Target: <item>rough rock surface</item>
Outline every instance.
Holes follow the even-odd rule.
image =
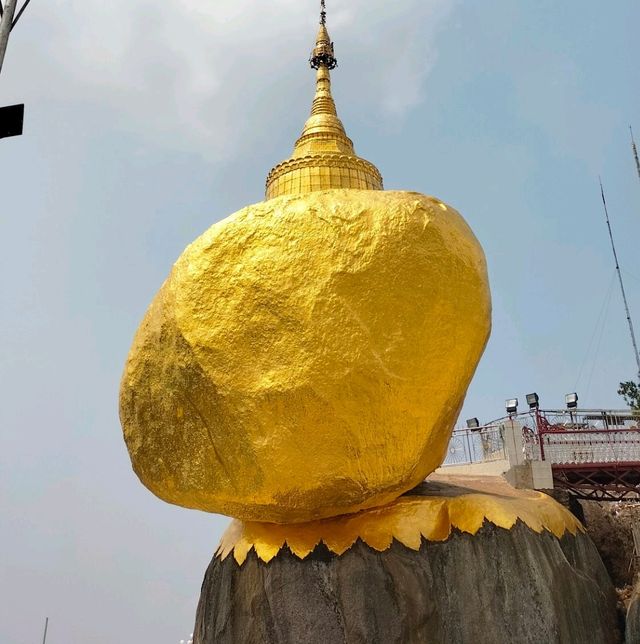
[[[630,600],[626,616],[626,631],[625,644],[640,644],[640,585],[636,585]]]
[[[216,224],[186,249],[148,310],[132,346],[121,386],[121,419],[135,471],[149,489],[168,502],[248,520],[290,523],[335,516],[387,503],[417,484],[440,464],[470,381],[490,330],[490,295],[483,251],[461,215],[440,201],[417,193],[350,189],[318,191],[301,196],[284,196],[251,206]]]
[[[196,619],[195,644],[408,644],[612,644],[620,642],[613,586],[593,544],[585,534],[565,535],[561,540],[546,532],[539,535],[520,523],[510,531],[487,524],[474,536],[457,532],[446,542],[423,542],[419,551],[413,551],[395,542],[388,551],[378,552],[359,542],[342,556],[331,555],[322,545],[303,561],[284,550],[267,565],[257,559],[253,551],[241,568],[230,556],[224,561],[214,558],[206,572]]]
[[[640,521],[640,504],[628,501],[614,502],[580,501],[584,514],[584,523],[588,533],[595,545],[610,575],[615,586],[621,589],[628,586],[632,586],[634,572],[638,572],[634,567],[634,552],[632,532],[632,526]]]

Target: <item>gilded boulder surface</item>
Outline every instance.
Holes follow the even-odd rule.
[[[414,486],[442,462],[452,428],[490,331],[490,297],[483,251],[468,226],[454,209],[433,198],[410,192],[337,189],[275,198],[243,209],[213,226],[185,250],[151,305],[134,339],[122,380],[120,406],[124,434],[136,474],[151,491],[170,503],[255,521],[300,522],[356,511],[389,502]]]

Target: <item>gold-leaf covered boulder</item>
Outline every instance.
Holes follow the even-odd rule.
[[[484,255],[474,235],[457,211],[436,200],[417,193],[351,189],[331,189],[277,197],[241,210],[213,226],[185,250],[152,303],[136,335],[124,372],[121,390],[121,418],[134,469],[144,484],[159,497],[177,505],[230,515],[240,519],[274,522],[300,522],[352,512],[389,502],[416,485],[441,463],[467,388],[490,332],[490,299]]]

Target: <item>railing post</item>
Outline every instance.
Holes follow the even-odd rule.
[[[524,443],[522,434],[523,430],[522,424],[511,417],[503,425],[505,433],[505,443],[507,458],[511,466],[521,465],[525,459],[523,451],[523,447]]]

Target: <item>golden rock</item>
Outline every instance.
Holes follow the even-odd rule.
[[[490,299],[484,256],[477,241],[459,214],[438,200],[411,192],[384,192],[381,174],[374,165],[357,155],[337,114],[331,92],[329,71],[338,64],[323,16],[309,63],[317,70],[316,91],[309,117],[289,159],[275,166],[267,178],[266,201],[244,209],[215,225],[185,250],[151,305],[135,337],[121,384],[121,420],[134,468],[145,486],[170,503],[233,516],[247,521],[302,522],[348,513],[387,503],[413,487],[440,464],[470,380],[489,335]]]
[[[187,507],[226,514],[248,521],[302,522],[356,511],[390,502],[417,484],[441,463],[465,394],[490,332],[490,299],[484,255],[471,230],[456,211],[437,200],[417,193],[333,188],[277,197],[244,209],[213,226],[184,251],[150,307],[136,335],[123,376],[121,392],[121,420],[134,468],[144,485],[164,500]]]

